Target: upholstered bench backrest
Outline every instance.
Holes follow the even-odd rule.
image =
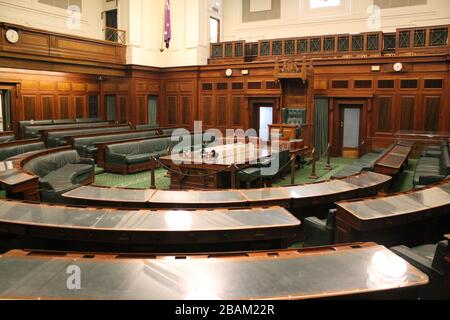
[[[45,145],[44,142],[35,142],[33,143],[25,144],[16,146],[12,146],[4,148],[0,148],[0,161],[2,161],[11,157],[25,153],[33,151],[36,151],[45,149]]]
[[[25,171],[30,172],[40,177],[44,177],[53,171],[57,170],[63,167],[68,164],[74,164],[80,162],[80,157],[77,151],[73,150],[68,150],[70,151],[65,151],[40,157],[32,160],[25,165],[24,168]]]

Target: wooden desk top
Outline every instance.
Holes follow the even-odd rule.
[[[325,183],[320,183],[305,185],[290,187],[286,187],[285,189],[290,192],[291,197],[294,199],[310,198],[324,196],[328,196],[336,194],[359,190],[358,186],[339,180],[332,180]]]
[[[166,210],[153,211],[147,210],[127,210],[95,209],[45,205],[41,204],[34,204],[12,201],[0,201],[0,223],[38,226],[42,227],[99,230],[113,231],[166,232],[194,232],[253,229],[281,227],[292,227],[300,225],[300,221],[295,218],[286,210],[279,207],[232,210],[219,209],[215,210],[178,211]]]
[[[82,299],[145,300],[193,300],[204,299],[208,300],[281,299],[298,299],[327,298],[345,296],[426,285],[429,281],[426,275],[382,246],[372,245],[353,249],[349,247],[335,250],[324,249],[312,252],[287,251],[241,255],[236,257],[200,256],[190,259],[176,259],[165,257],[158,257],[150,259],[109,256],[99,256],[89,259],[82,255],[56,255],[35,253],[31,255],[23,251],[12,251],[0,257],[0,299]],[[68,290],[66,286],[67,278],[67,268],[72,265],[76,265],[81,269],[83,290]]]
[[[0,172],[0,183],[1,183],[8,186],[12,186],[38,179],[38,177],[30,174],[28,174],[19,169],[12,169],[6,171]]]
[[[342,181],[357,186],[361,188],[369,188],[378,185],[386,183],[393,179],[391,178],[393,177],[372,172],[368,172],[354,176],[342,179],[339,179]]]
[[[344,202],[338,203],[338,207],[360,220],[370,220],[390,217],[413,213],[446,206],[450,206],[450,194],[441,187],[434,187],[429,189],[425,189],[405,194],[401,194],[388,197],[382,197],[374,199],[369,199],[357,201]]]
[[[376,163],[376,166],[380,166],[397,169],[400,169],[403,165],[406,160],[409,156],[412,150],[412,147],[408,147],[400,145],[397,145]]]
[[[159,190],[150,198],[150,203],[164,204],[169,203],[179,203],[180,205],[187,204],[212,204],[233,203],[241,203],[244,205],[247,200],[242,194],[239,190],[231,190],[209,191],[169,191]]]
[[[266,157],[270,155],[270,150],[266,149],[259,149],[255,144],[230,144],[226,145],[222,145],[214,147],[205,148],[206,154],[214,150],[216,151],[216,158],[212,159],[202,158],[201,150],[196,151],[187,156],[177,154],[161,157],[160,160],[166,163],[176,162],[185,166],[192,165],[203,165],[206,169],[209,165],[214,166],[230,166],[234,164],[247,164],[253,162],[256,164],[259,159]]]
[[[102,202],[102,201],[113,202],[143,203],[147,203],[149,201],[156,191],[157,190],[145,189],[135,189],[113,188],[106,188],[91,186],[84,186],[63,194],[62,196],[66,198],[76,199],[83,200],[90,200]]]
[[[106,202],[132,202],[141,203],[148,202],[150,206],[167,205],[175,205],[181,207],[189,205],[193,205],[216,206],[222,204],[244,206],[253,202],[288,201],[292,199],[303,199],[317,197],[324,197],[337,194],[355,191],[359,191],[380,186],[392,179],[391,177],[374,173],[368,172],[341,180],[332,180],[318,183],[287,187],[256,189],[230,190],[192,191],[140,190],[116,188],[107,188],[92,186],[79,188],[64,194],[63,197],[79,200],[85,199],[93,201]],[[145,201],[149,195],[151,197]]]

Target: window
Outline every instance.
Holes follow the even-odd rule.
[[[340,0],[310,0],[310,8],[313,9],[330,7],[334,7],[342,5]]]
[[[401,89],[417,89],[418,87],[418,80],[414,79],[404,79],[406,80],[401,80]]]
[[[42,4],[43,4],[60,8],[66,10],[70,7],[68,6],[77,6],[80,8],[80,12],[82,8],[82,0],[39,0],[38,2]]]
[[[355,88],[358,89],[368,89],[372,88],[372,81],[370,80],[355,80],[354,85]]]
[[[252,90],[261,89],[261,82],[248,82],[248,89],[254,89]]]
[[[202,90],[206,91],[210,91],[214,88],[213,87],[212,83],[203,83],[202,86]]]
[[[348,80],[333,80],[332,83],[332,88],[335,89],[347,89],[349,87],[349,83]]]
[[[232,85],[232,89],[235,90],[243,90],[244,86],[243,82],[233,82]]]
[[[443,87],[443,79],[426,79],[424,83],[424,88],[427,89],[442,89]]]
[[[228,84],[226,83],[218,83],[217,86],[217,90],[227,90],[228,88]]]
[[[395,86],[395,81],[393,80],[379,80],[378,83],[378,88],[381,89],[393,89]]]
[[[427,0],[400,0],[402,1],[396,0],[374,0],[374,5],[378,6],[382,9],[394,8],[401,7],[414,6],[421,5],[425,5],[427,4]]]
[[[212,17],[210,17],[210,43],[216,43],[220,42],[220,20]]]

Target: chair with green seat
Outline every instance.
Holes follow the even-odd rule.
[[[269,157],[264,158],[259,161],[258,167],[262,169],[261,172],[263,181],[268,184],[269,188],[271,186],[274,179],[281,178],[288,167],[289,159],[289,153],[288,149],[283,151],[275,152]],[[279,162],[276,168],[271,167],[274,161]],[[272,172],[268,172],[272,170]]]
[[[250,167],[245,169],[244,169],[237,172],[236,177],[239,184],[244,183],[245,183],[246,188],[250,188],[254,182],[259,181],[259,185],[261,185],[262,179],[261,173],[261,169],[257,167]]]
[[[305,239],[304,246],[309,247],[326,246],[334,243],[335,228],[336,222],[336,209],[331,209],[328,213],[327,219],[319,219],[316,217],[309,217],[305,219],[304,224]]]
[[[419,247],[410,248],[406,246],[398,246],[390,248],[390,250],[410,263],[421,271],[427,274],[430,280],[429,285],[421,289],[421,297],[425,299],[445,299],[444,278],[444,258],[446,254],[448,246],[448,241],[442,241],[437,244],[430,244],[418,246]]]

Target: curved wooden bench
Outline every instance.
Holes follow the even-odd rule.
[[[62,206],[12,201],[0,201],[0,231],[5,234],[19,235],[31,239],[48,239],[79,244],[78,248],[92,249],[97,243],[104,246],[102,252],[115,252],[125,247],[125,252],[144,250],[143,252],[173,252],[169,248],[186,252],[205,251],[216,251],[224,246],[231,248],[237,244],[247,244],[244,248],[261,245],[267,249],[284,248],[296,238],[300,222],[285,209],[278,207],[229,210],[224,209],[188,211],[160,210],[119,210],[96,208]]]
[[[90,186],[85,186],[64,194],[63,196],[74,203],[82,203],[86,205],[106,206],[111,207],[119,206],[126,207],[143,207],[172,209],[183,208],[204,208],[258,206],[266,206],[277,205],[289,208],[291,212],[301,215],[308,213],[308,208],[320,206],[332,206],[334,202],[346,199],[352,199],[375,194],[391,181],[391,177],[369,172],[341,180],[332,180],[324,182],[296,186],[261,189],[231,190],[191,191],[138,190]]]
[[[232,255],[168,256],[141,256],[76,254],[24,251],[12,251],[0,257],[0,299],[74,299],[93,300],[97,299],[128,300],[213,300],[276,299],[295,300],[319,298],[373,298],[400,297],[417,300],[417,290],[430,282],[426,275],[384,247],[369,243],[330,247],[311,250],[295,250],[238,254]],[[77,266],[82,276],[82,290],[66,290],[69,266]],[[340,281],[330,281],[330,277],[338,277]],[[399,271],[392,276],[392,270]]]
[[[366,239],[377,241],[388,246],[403,244],[412,244],[416,241],[427,243],[429,239],[421,239],[428,237],[441,237],[450,230],[450,178],[444,182],[420,189],[388,196],[341,202],[337,203],[335,242],[340,243],[346,243]],[[434,220],[439,222],[432,227],[427,223]],[[427,234],[426,226],[431,233]]]

